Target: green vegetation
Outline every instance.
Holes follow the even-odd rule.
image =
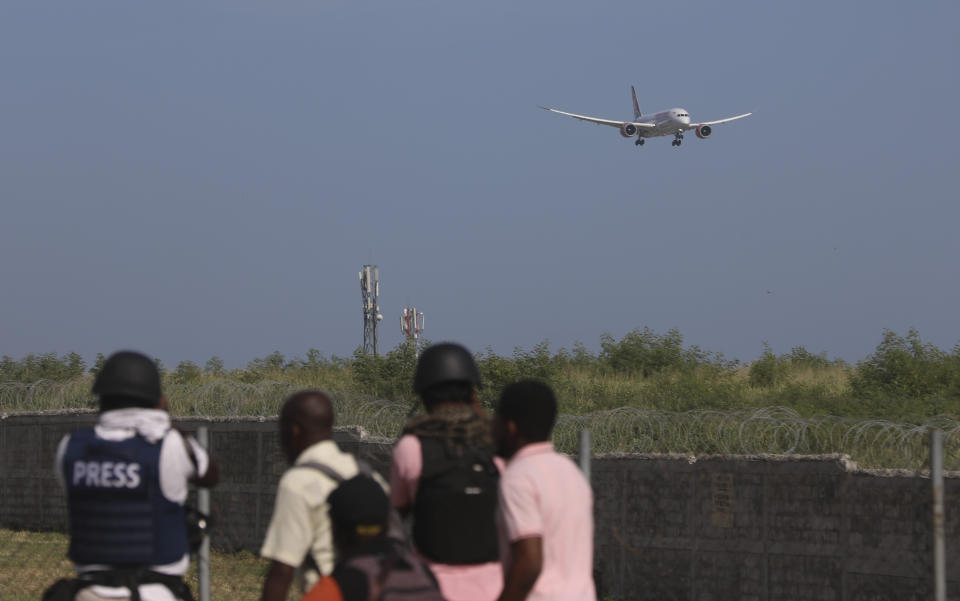
[[[59,357],[55,353],[38,354],[28,354],[19,360],[15,360],[8,356],[0,357],[0,382],[33,382],[46,379],[58,381],[66,380],[80,376],[84,373],[86,368],[83,358],[78,353],[72,353]]]
[[[498,355],[488,348],[476,355],[485,384],[480,400],[490,407],[501,389],[511,381],[530,377],[545,380],[556,389],[563,413],[578,415],[624,407],[661,411],[736,410],[774,406],[788,407],[801,416],[825,415],[915,423],[942,414],[960,415],[960,344],[949,353],[923,341],[914,329],[904,337],[886,330],[874,353],[854,365],[797,347],[787,354],[777,355],[765,344],[760,357],[748,365],[683,343],[683,336],[675,329],[663,334],[645,328],[634,330],[618,340],[607,334],[601,337],[601,352],[595,355],[579,343],[571,350],[552,351],[547,340],[528,350],[517,347],[510,356]],[[350,358],[328,357],[313,348],[304,357],[288,358],[277,352],[255,359],[243,368],[227,370],[219,357],[211,357],[202,367],[186,360],[165,371],[165,388],[174,413],[184,415],[274,415],[284,395],[297,388],[316,387],[339,392],[345,404],[389,398],[392,409],[404,413],[416,404],[411,390],[415,356],[413,346],[403,343],[380,357],[367,356],[358,350]],[[0,412],[92,407],[89,389],[93,374],[102,362],[102,354],[89,370],[75,352],[60,357],[53,353],[15,358],[0,357]]]
[[[960,469],[960,380],[960,345],[949,352],[922,341],[916,330],[902,336],[887,330],[872,355],[853,365],[798,347],[780,356],[765,344],[759,358],[747,365],[684,343],[677,329],[662,334],[643,327],[618,340],[608,335],[601,337],[601,351],[595,355],[582,345],[552,351],[547,341],[502,357],[488,348],[476,355],[485,385],[479,396],[489,409],[505,385],[520,378],[539,378],[551,384],[557,393],[562,414],[553,439],[563,451],[575,452],[579,429],[590,428],[596,452],[771,453],[848,453],[863,466],[919,468],[926,462],[926,428],[934,423],[947,433],[948,468]],[[202,366],[185,360],[164,373],[165,391],[175,416],[275,416],[284,397],[296,390],[309,387],[332,391],[339,424],[364,426],[372,435],[392,437],[399,433],[407,415],[418,408],[411,387],[416,358],[413,346],[403,343],[380,357],[367,356],[358,350],[351,358],[327,357],[313,348],[304,357],[288,358],[277,352],[255,359],[243,368],[228,370],[216,356]],[[103,356],[88,371],[79,356],[52,354],[0,360],[0,413],[94,407],[89,387]]]

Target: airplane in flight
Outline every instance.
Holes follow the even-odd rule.
[[[730,122],[750,116],[753,112],[719,120],[695,123],[691,122],[690,115],[685,109],[675,108],[649,115],[642,115],[637,99],[635,88],[631,86],[634,114],[634,121],[616,121],[575,114],[551,108],[540,106],[538,108],[574,118],[580,120],[608,126],[617,127],[624,138],[638,137],[634,145],[642,146],[646,138],[673,135],[672,146],[681,146],[684,131],[694,130],[697,137],[701,139],[705,139],[711,136],[715,125]]]

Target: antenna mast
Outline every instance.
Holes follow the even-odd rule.
[[[364,325],[363,334],[363,350],[365,354],[377,356],[379,344],[378,333],[378,324],[383,318],[378,304],[379,288],[379,270],[377,265],[364,265],[359,275],[361,286]]]
[[[412,342],[415,352],[415,356],[419,355],[418,339],[424,328],[424,312],[419,312],[413,307],[409,307],[402,310],[401,319],[401,329],[407,340]]]

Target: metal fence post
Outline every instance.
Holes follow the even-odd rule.
[[[582,472],[588,483],[591,483],[591,434],[589,429],[582,429],[579,435],[579,448],[578,453],[579,465]]]
[[[943,432],[936,428],[931,431],[931,473],[933,500],[933,525],[934,601],[946,601],[945,556],[945,531],[943,457]]]
[[[210,542],[209,535],[205,533],[198,554],[198,575],[199,601],[210,601]],[[210,515],[210,492],[208,488],[200,487],[197,494],[198,506],[199,511],[207,515]],[[203,448],[208,449],[209,445],[208,430],[206,426],[200,426],[197,431],[197,440]]]

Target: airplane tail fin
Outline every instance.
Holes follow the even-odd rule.
[[[637,97],[634,86],[631,86],[632,101],[633,103],[634,117],[638,120],[641,116],[641,111],[638,102]]]

